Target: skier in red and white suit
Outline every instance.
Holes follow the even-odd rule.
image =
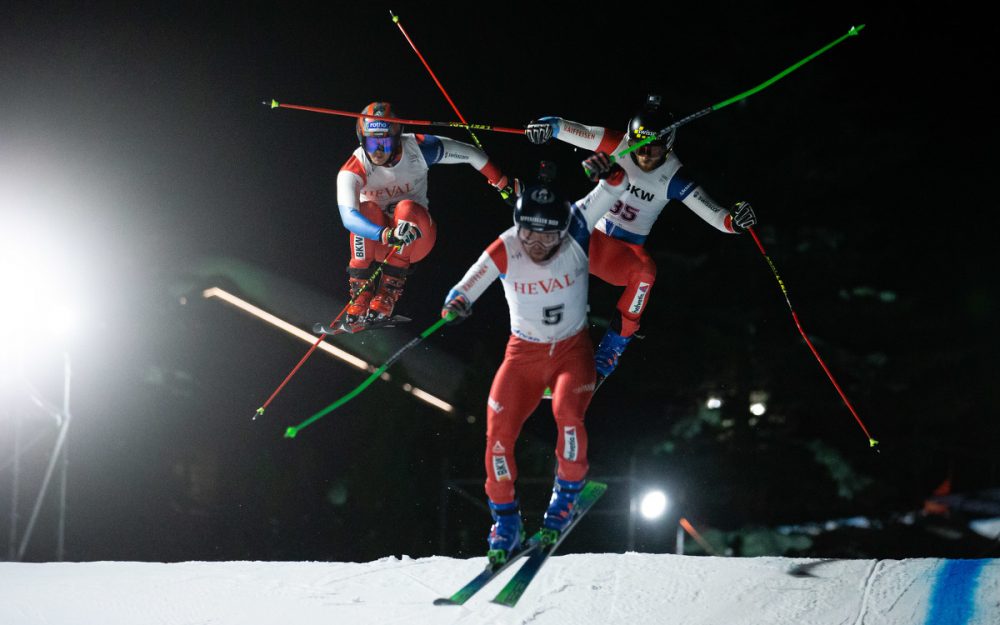
[[[592,241],[590,270],[592,274],[613,285],[626,287],[616,306],[617,312],[595,353],[595,361],[599,377],[604,378],[613,371],[621,354],[639,327],[640,318],[649,300],[649,295],[656,278],[656,265],[644,248],[645,240],[655,222],[670,200],[678,200],[709,224],[726,233],[741,233],[757,222],[750,203],[740,202],[728,210],[714,201],[690,178],[672,149],[676,130],[666,135],[632,152],[619,163],[629,176],[628,190],[600,221]],[[602,127],[587,126],[557,117],[544,117],[529,124],[525,132],[530,141],[539,144],[553,137],[584,149],[615,154],[669,126],[674,120],[670,113],[660,108],[660,96],[649,96],[644,108],[631,119],[626,133]]]
[[[513,450],[524,422],[537,407],[547,386],[552,389],[552,408],[558,431],[556,450],[558,467],[553,497],[543,523],[545,527],[558,531],[565,527],[586,474],[588,443],[583,417],[594,391],[595,375],[592,346],[588,332],[587,305],[591,231],[624,191],[629,180],[620,167],[612,167],[607,155],[598,154],[585,161],[592,170],[605,177],[585,198],[573,204],[559,198],[549,183],[528,186],[517,200],[513,227],[499,235],[448,294],[441,314],[469,315],[473,304],[493,281],[500,277],[510,312],[511,332],[504,359],[494,378],[487,403],[486,490],[495,523],[490,532],[490,559],[498,563],[521,547],[522,526],[514,485],[518,474]]]
[[[436,242],[436,225],[428,212],[427,173],[431,165],[465,163],[477,169],[505,197],[515,193],[507,178],[485,153],[473,146],[440,136],[404,133],[400,124],[379,119],[394,116],[390,103],[374,102],[365,107],[357,123],[356,132],[360,145],[342,167],[337,177],[337,200],[343,224],[350,232],[351,258],[348,269],[350,294],[354,301],[346,311],[350,323],[368,318],[389,317],[402,291],[409,266],[425,258]],[[373,263],[381,263],[388,256],[377,291],[370,287],[363,289],[373,271]]]

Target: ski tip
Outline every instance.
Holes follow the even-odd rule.
[[[289,426],[286,430],[284,434],[284,438],[291,439],[295,438],[297,434],[298,430],[293,426]]]
[[[446,605],[461,605],[461,604],[449,598],[438,598],[433,601],[434,606],[435,605],[441,606]]]

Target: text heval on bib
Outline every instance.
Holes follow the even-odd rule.
[[[515,291],[520,294],[532,295],[539,294],[546,294],[561,289],[567,288],[575,283],[567,273],[561,278],[551,278],[547,280],[541,280],[530,282],[521,282],[513,281],[512,286]]]

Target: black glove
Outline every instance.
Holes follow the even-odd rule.
[[[509,178],[505,175],[493,186],[497,189],[505,203],[512,207],[516,206],[516,202],[522,191],[520,181],[516,178]]]
[[[458,323],[472,314],[472,306],[467,297],[461,293],[456,296],[447,301],[442,309],[441,314],[442,318],[446,318],[450,315],[455,315],[450,323]]]
[[[585,159],[582,163],[585,173],[591,181],[596,182],[601,179],[607,178],[621,168],[617,163],[612,163],[611,158],[605,152],[598,152]]]
[[[380,241],[384,244],[394,246],[404,246],[412,243],[423,235],[418,227],[412,223],[404,221],[399,221],[395,227],[384,227],[380,234]]]
[[[731,218],[731,226],[736,233],[741,233],[745,232],[751,227],[757,223],[756,216],[750,203],[741,201],[736,203],[729,211]]]
[[[543,118],[529,123],[525,131],[525,135],[532,144],[543,144],[549,140],[554,134],[554,122],[555,118]]]

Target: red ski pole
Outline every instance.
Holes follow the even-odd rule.
[[[380,117],[380,119],[391,122],[410,125],[437,126],[471,129],[492,131],[523,135],[525,131],[523,128],[512,128],[482,124],[467,124],[463,122],[419,120],[390,117]],[[282,103],[272,99],[270,103],[270,108],[285,108],[338,116],[361,118],[363,114],[329,108]],[[265,101],[263,104],[268,105]]]
[[[412,40],[399,20],[399,17],[390,10],[391,19],[397,26],[426,69],[458,117],[465,126],[474,142],[478,148],[485,151],[472,129],[468,124],[457,107]]]
[[[747,229],[773,273],[780,287],[792,316],[794,322],[802,337],[841,398],[843,402],[847,407],[868,439],[870,447],[877,450],[878,441],[873,438],[825,363],[807,336],[791,303],[785,284],[780,276],[774,263],[767,253],[753,227]]]
[[[327,334],[321,334],[315,342],[268,398],[256,411],[252,420],[256,420],[257,417],[263,415],[264,411],[297,372],[305,362],[326,338]],[[393,253],[400,249],[398,246],[393,248],[392,252],[380,263],[361,289],[354,295],[337,315],[329,325],[332,326],[341,318],[347,309],[362,293],[366,291],[379,275]]]
[[[391,19],[397,26],[426,69],[462,123],[463,127],[468,131],[473,141],[478,148],[484,152],[486,152],[473,130],[473,126],[467,123],[464,117],[461,113],[416,46],[400,22],[398,17],[390,10]],[[508,187],[499,191],[505,201],[510,199],[511,194],[515,192],[512,187]],[[523,129],[518,134],[524,134]]]

